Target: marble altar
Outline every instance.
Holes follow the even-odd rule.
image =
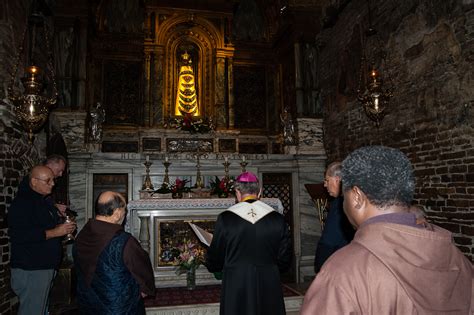
[[[322,153],[310,154],[244,154],[248,163],[247,170],[259,175],[264,186],[268,187],[273,184],[265,183],[263,177],[267,174],[291,174],[291,199],[292,205],[293,243],[295,251],[295,268],[297,273],[295,282],[314,277],[313,265],[315,248],[321,231],[317,213],[304,185],[310,183],[322,182],[325,168],[326,156]],[[123,192],[129,202],[134,202],[141,199],[140,191],[142,187],[146,173],[143,163],[146,159],[146,154],[138,153],[85,153],[75,152],[68,155],[69,173],[69,189],[71,208],[78,213],[77,221],[79,231],[89,218],[93,217],[96,194],[101,190],[117,189],[106,185],[98,187],[95,182],[98,175],[123,176],[125,182]],[[241,171],[240,163],[243,155],[238,153],[210,153],[201,157],[201,171],[206,187],[211,179],[217,176],[222,177],[224,173],[223,161],[227,155],[230,164],[229,176],[237,176]],[[193,185],[196,181],[196,159],[192,153],[167,154],[172,165],[169,170],[170,182],[178,177],[182,179],[189,179]],[[155,187],[159,187],[163,181],[165,174],[163,163],[166,153],[154,153],[149,156],[153,164],[150,169],[151,181]],[[139,218],[134,224],[135,233],[139,233]],[[131,226],[126,226],[128,232]]]
[[[189,236],[194,236],[187,224],[182,224],[187,222],[196,221],[204,223],[211,229],[218,214],[235,204],[235,198],[216,198],[212,199],[148,199],[132,200],[128,204],[127,226],[129,230],[140,242],[143,248],[149,253],[155,274],[155,282],[157,287],[175,286],[184,285],[185,275],[177,276],[174,271],[174,266],[166,260],[167,256],[166,253],[169,248],[168,243],[163,235],[164,231],[163,225],[165,225],[167,230],[175,231],[171,237],[181,238],[185,238],[189,239]],[[197,270],[197,284],[208,284],[218,282],[203,266]],[[280,200],[276,198],[262,198],[261,200],[271,206],[280,213],[283,213],[283,206]]]

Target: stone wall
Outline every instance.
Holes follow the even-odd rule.
[[[6,99],[7,87],[10,81],[10,75],[21,34],[26,21],[27,1],[8,0],[0,2],[0,37],[2,41],[0,48],[0,81],[2,85],[0,91],[0,207],[0,314],[14,314],[15,307],[18,303],[16,297],[10,288],[10,269],[9,264],[10,254],[7,230],[6,214],[9,206],[15,194],[20,181],[30,167],[39,161],[40,155],[36,147],[28,143],[27,135],[15,121],[12,106]]]
[[[388,109],[388,113],[378,129],[366,116],[356,99],[361,36],[367,27],[367,5],[365,1],[351,1],[339,15],[335,25],[324,30],[317,39],[323,46],[321,53],[321,78],[325,112],[324,129],[325,145],[329,160],[342,159],[354,149],[365,145],[378,144],[399,148],[408,155],[414,166],[417,183],[415,201],[426,208],[428,218],[433,222],[453,232],[455,243],[472,261],[474,252],[473,242],[474,234],[474,145],[474,3],[470,1],[437,0],[425,1],[389,1],[377,2],[377,7],[371,8],[374,25],[379,32],[388,53],[388,64],[395,88],[395,92]]]

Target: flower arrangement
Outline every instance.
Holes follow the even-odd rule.
[[[234,179],[232,178],[224,177],[221,179],[218,178],[216,175],[214,181],[210,180],[210,186],[212,190],[211,194],[213,195],[217,195],[220,197],[226,197],[230,194],[234,194],[235,193],[234,184]]]
[[[182,244],[175,248],[177,254],[174,263],[176,267],[175,271],[178,276],[189,271],[190,270],[196,270],[204,261],[204,250],[196,244],[189,241],[185,239]]]
[[[164,194],[169,193],[176,194],[180,194],[191,191],[191,187],[186,187],[186,184],[190,181],[187,179],[182,180],[178,178],[177,177],[174,184],[164,183],[162,184],[160,188],[154,191],[153,193],[159,193]]]
[[[182,180],[178,178],[176,178],[175,183],[176,184],[171,185],[170,189],[172,193],[178,193],[189,192],[191,188],[190,187],[186,187],[186,184],[190,181],[187,179]]]
[[[203,118],[195,118],[190,114],[186,114],[185,116],[179,117],[170,118],[168,122],[165,126],[166,128],[169,127],[174,128],[180,130],[187,131],[191,133],[206,133],[211,131],[215,129],[215,126],[210,118],[205,119]]]

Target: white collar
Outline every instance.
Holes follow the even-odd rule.
[[[245,202],[241,202],[230,207],[228,210],[234,213],[250,223],[254,224],[271,212],[276,211],[272,207],[260,201],[256,201],[252,203]]]

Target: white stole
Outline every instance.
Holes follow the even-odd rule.
[[[245,202],[241,202],[230,207],[228,210],[234,213],[250,223],[254,224],[271,212],[276,211],[272,207],[260,201],[256,201],[252,203]]]

